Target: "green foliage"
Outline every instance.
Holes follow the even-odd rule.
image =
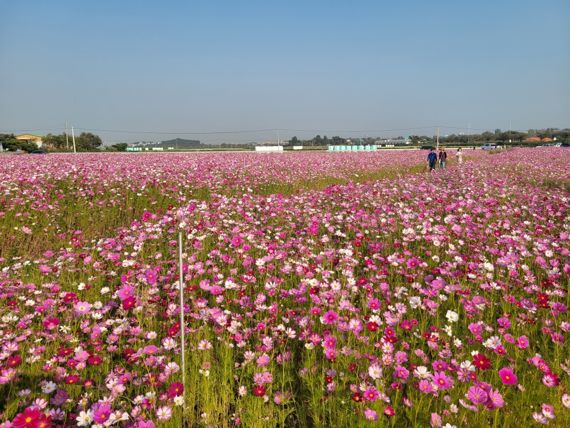
[[[110,147],[113,147],[116,151],[123,152],[127,150],[128,144],[126,143],[116,143],[118,144],[114,144]]]
[[[4,150],[10,151],[14,151],[21,150],[29,153],[35,150],[38,150],[38,146],[35,143],[23,140],[17,140],[13,134],[0,134],[0,143]]]
[[[101,138],[93,133],[84,132],[75,137],[76,149],[79,152],[98,151],[102,143]],[[73,145],[72,136],[64,133],[60,134],[48,134],[43,139],[45,145],[57,151],[73,150]]]
[[[100,137],[94,134],[87,132],[82,132],[76,139],[76,145],[77,151],[97,151],[102,144],[102,141]]]
[[[46,135],[43,139],[44,143],[48,146],[58,150],[64,150],[71,146],[71,136],[67,135],[65,134],[56,135],[50,134]]]

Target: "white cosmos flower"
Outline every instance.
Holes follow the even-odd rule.
[[[89,411],[86,412],[82,410],[76,418],[77,424],[79,426],[89,426],[93,419],[92,418],[92,413],[90,409]]]
[[[374,364],[369,367],[368,372],[369,376],[374,379],[379,379],[382,375],[383,372],[381,367],[379,365],[375,364]]]
[[[418,366],[414,371],[414,376],[415,376],[421,379],[426,379],[430,377],[432,375],[431,374],[427,368],[428,367],[422,366]]]
[[[43,393],[48,394],[52,393],[56,389],[57,385],[53,382],[51,381],[47,381],[47,382],[43,384],[41,388]]]
[[[448,310],[446,314],[446,317],[447,319],[450,323],[457,322],[459,318],[458,314],[456,312],[449,310]]]

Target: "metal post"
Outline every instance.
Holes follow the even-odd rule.
[[[77,153],[76,149],[76,145],[74,133],[74,128],[73,125],[71,129],[72,131],[72,137],[73,147],[74,153]]]
[[[438,126],[437,130],[436,145],[436,150],[440,149],[439,148],[439,135],[440,131]]]
[[[184,390],[183,393],[183,398],[185,398],[186,392],[186,378],[185,355],[185,328],[184,305],[184,280],[183,276],[182,245],[182,231],[179,231],[178,243],[179,269],[180,310],[180,320],[181,342],[181,359],[182,381]]]

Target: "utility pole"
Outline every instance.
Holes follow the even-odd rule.
[[[438,126],[437,130],[436,143],[436,150],[440,149],[439,148],[439,139],[440,129]]]
[[[74,133],[74,128],[73,126],[71,127],[72,133],[72,137],[73,147],[74,153],[77,153],[76,149],[76,145]]]
[[[67,120],[65,126],[66,143],[66,150],[69,150],[69,146],[68,129],[68,125]]]

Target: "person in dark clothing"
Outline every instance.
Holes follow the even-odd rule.
[[[429,170],[431,171],[435,170],[437,159],[437,155],[433,148],[431,148],[429,153],[427,157],[428,162],[429,166]]]
[[[439,152],[439,160],[440,168],[443,169],[444,169],[446,165],[447,155],[445,149],[441,149]]]

